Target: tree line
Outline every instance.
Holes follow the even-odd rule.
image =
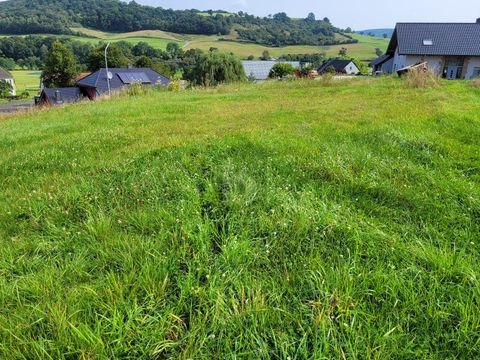
[[[117,0],[8,0],[0,3],[0,34],[73,34],[72,27],[79,24],[83,26],[104,31],[119,32],[126,32],[155,29],[185,34],[228,35],[235,29],[241,40],[274,46],[297,45],[331,45],[345,43],[353,43],[358,41],[347,36],[344,40],[336,40],[335,33],[346,33],[333,26],[327,17],[318,21],[311,12],[305,19],[292,19],[283,12],[266,17],[259,17],[242,12],[231,14],[210,11],[204,14],[197,10],[185,10],[181,11],[141,5],[133,1],[129,3]]]

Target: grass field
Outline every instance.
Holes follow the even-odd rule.
[[[40,87],[40,81],[41,71],[29,70],[16,70],[10,72],[14,78],[18,94],[24,91],[28,91],[33,93],[38,91]]]
[[[270,359],[444,359],[480,357],[480,167],[480,90],[464,82],[444,82],[439,89],[410,89],[394,78],[342,81],[328,86],[321,81],[246,84],[177,93],[159,92],[6,117],[0,123],[0,358],[11,359],[213,359],[255,358]]]
[[[92,44],[98,44],[100,41],[105,42],[111,42],[126,41],[132,44],[136,44],[139,42],[146,42],[155,48],[164,50],[169,42],[176,42],[182,46],[185,50],[197,48],[207,51],[213,47],[225,52],[232,52],[241,57],[245,58],[252,55],[258,58],[262,55],[263,51],[268,50],[272,56],[277,57],[281,55],[292,54],[306,54],[324,52],[330,57],[337,56],[339,51],[343,47],[347,47],[349,56],[363,60],[372,59],[376,57],[375,49],[379,48],[383,51],[387,49],[388,40],[382,38],[378,38],[356,34],[351,35],[360,41],[356,44],[327,46],[301,46],[269,47],[261,45],[236,41],[238,37],[234,34],[223,36],[189,35],[176,34],[157,30],[140,31],[127,33],[110,33],[84,28],[72,28],[72,30],[83,33],[92,37],[66,36],[61,36],[79,41]],[[226,39],[230,41],[223,41],[220,39]],[[6,35],[0,35],[1,38]]]
[[[358,44],[328,46],[302,46],[270,47],[254,44],[240,42],[236,41],[235,34],[224,36],[184,35],[158,31],[144,31],[118,34],[101,32],[94,30],[82,28],[73,28],[73,30],[85,33],[90,36],[94,36],[97,38],[87,38],[75,37],[76,40],[93,43],[100,41],[117,41],[124,40],[132,43],[136,43],[140,41],[145,41],[156,48],[165,49],[168,42],[175,41],[182,45],[186,49],[199,48],[206,51],[213,47],[225,52],[232,52],[244,58],[252,55],[259,58],[265,50],[268,50],[272,56],[276,57],[287,54],[304,54],[324,52],[329,56],[336,56],[342,47],[348,48],[348,55],[360,59],[371,59],[376,57],[375,49],[379,48],[383,51],[387,49],[388,40],[382,38],[378,38],[356,34],[351,34],[354,38],[359,40]],[[232,41],[222,41],[219,39],[227,39]]]

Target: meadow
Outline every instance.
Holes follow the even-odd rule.
[[[299,81],[233,85],[175,93],[162,91],[1,117],[0,121],[0,358],[17,359],[243,359],[447,359],[480,357],[480,166],[480,89],[467,82],[442,82],[440,88],[412,89],[399,79],[351,79],[340,82]]]
[[[252,43],[240,42],[234,34],[223,36],[187,35],[178,34],[160,31],[142,31],[127,33],[110,33],[84,28],[73,28],[74,31],[81,32],[92,37],[69,37],[75,40],[92,43],[96,43],[99,41],[109,41],[114,42],[123,40],[135,44],[142,40],[148,43],[153,47],[164,50],[169,42],[176,42],[182,46],[185,50],[198,48],[207,51],[211,48],[217,48],[221,51],[226,52],[231,52],[243,58],[253,55],[258,59],[266,49],[272,56],[277,57],[288,54],[301,54],[324,53],[329,57],[334,57],[338,55],[340,49],[343,47],[347,48],[348,56],[364,60],[372,59],[376,57],[375,49],[379,48],[384,52],[388,45],[388,40],[381,38],[368,36],[357,34],[351,34],[353,38],[359,40],[359,43],[355,44],[324,46],[312,46],[304,45],[280,47],[270,47]]]

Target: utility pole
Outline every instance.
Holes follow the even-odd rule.
[[[111,96],[110,78],[108,67],[107,52],[108,49],[110,45],[110,43],[109,42],[105,48],[105,65],[106,69],[107,83],[109,96]]]

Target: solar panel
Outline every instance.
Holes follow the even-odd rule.
[[[131,72],[127,73],[118,73],[118,75],[123,83],[126,84],[139,83],[143,84],[147,84],[151,83],[151,81],[145,73],[141,72]]]

